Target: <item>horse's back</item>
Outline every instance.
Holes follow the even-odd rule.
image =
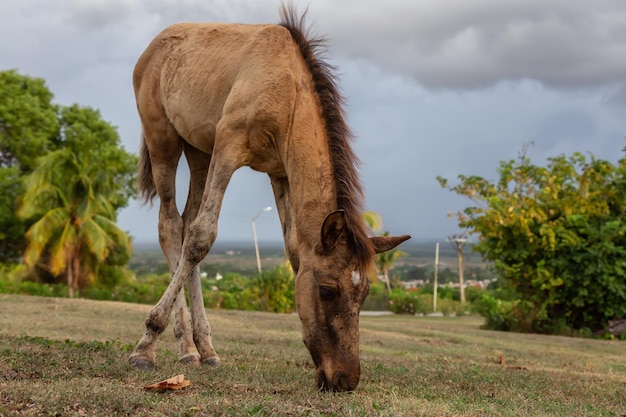
[[[213,143],[217,124],[225,115],[239,113],[239,118],[251,121],[264,119],[268,126],[273,122],[283,125],[276,119],[289,112],[294,95],[296,79],[300,76],[303,70],[297,49],[289,32],[283,26],[210,23],[179,23],[164,29],[149,45],[136,64],[133,78],[140,114],[143,106],[160,106],[179,134],[196,147],[210,153]]]

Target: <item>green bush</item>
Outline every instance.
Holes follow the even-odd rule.
[[[293,273],[287,265],[282,265],[265,272],[250,279],[235,273],[226,274],[222,279],[203,280],[203,295],[206,308],[268,311],[282,313],[287,313],[295,311],[295,285]]]
[[[438,297],[438,299],[447,299],[451,300],[460,301],[460,290],[459,288],[447,287],[438,287],[437,293]]]
[[[260,310],[281,313],[287,313],[295,311],[295,283],[294,274],[287,265],[279,266],[268,272],[264,272],[253,279],[250,288],[253,294],[256,294]]]
[[[509,331],[512,330],[518,330],[519,325],[517,322],[514,306],[516,302],[500,300],[488,294],[483,294],[481,299],[476,301],[474,304],[475,311],[486,319],[485,324],[481,327],[485,329]]]
[[[50,284],[40,283],[26,279],[27,275],[27,271],[25,266],[21,264],[4,264],[0,266],[0,293],[15,294],[20,294],[37,296],[54,297],[63,297],[67,296],[67,287],[62,284]]]
[[[362,311],[385,311],[389,310],[389,301],[386,286],[381,282],[377,281],[370,284],[369,294],[365,299],[363,304],[361,308]]]
[[[136,282],[117,287],[113,290],[111,299],[115,301],[129,302],[153,305],[157,303],[167,288],[167,284]]]
[[[477,287],[469,286],[465,288],[465,296],[467,303],[472,304],[477,301],[481,299],[483,294],[485,290],[479,287]]]
[[[487,315],[489,323],[518,331],[557,334],[591,334],[604,331],[610,320],[626,317],[626,223],[624,213],[626,209],[626,157],[621,157],[616,164],[577,152],[569,156],[561,155],[549,158],[544,166],[532,164],[524,149],[517,160],[501,161],[497,171],[500,178],[494,182],[479,176],[458,175],[459,185],[449,186],[445,178],[437,177],[441,185],[460,195],[470,196],[475,205],[458,213],[459,226],[481,236],[473,249],[492,265],[503,286],[516,294],[517,303],[497,305],[489,304]]]
[[[429,314],[432,310],[432,295],[428,294],[421,294],[418,290],[412,289],[407,291],[407,290],[399,288],[394,288],[389,295],[389,310],[397,314]]]
[[[80,297],[95,300],[113,300],[112,290],[107,288],[99,287],[91,287],[83,289],[80,293]]]

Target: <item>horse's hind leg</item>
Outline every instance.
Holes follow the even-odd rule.
[[[209,365],[218,365],[220,361],[218,356],[212,344],[211,335],[211,328],[207,318],[202,295],[199,265],[194,268],[187,284],[193,327],[193,340],[200,355],[202,363]],[[201,201],[206,181],[207,173],[209,166],[210,156],[186,144],[185,147],[185,155],[189,166],[190,176],[189,192],[185,208],[183,214],[183,219],[186,231],[192,221],[196,218]]]

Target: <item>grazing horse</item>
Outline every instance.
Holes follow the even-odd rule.
[[[211,341],[211,332],[203,303],[198,266],[216,239],[218,218],[225,190],[234,171],[243,166],[267,173],[271,181],[289,260],[296,275],[296,306],[302,325],[303,340],[315,363],[317,387],[322,390],[343,391],[356,389],[360,376],[358,314],[369,289],[368,274],[374,255],[393,248],[410,237],[369,237],[362,216],[362,190],[356,171],[357,159],[350,146],[351,134],[346,124],[332,68],[318,57],[323,40],[307,36],[303,16],[297,17],[293,7],[282,6],[280,25],[198,24],[178,24],[168,27],[153,40],[138,60],[133,75],[133,84],[143,130],[139,169],[139,187],[146,202],[159,197],[159,241],[172,273],[172,280],[163,296],[146,318],[146,331],[128,360],[135,368],[150,368],[154,365],[156,340],[166,327],[173,309],[175,313],[174,333],[179,342],[179,361],[186,363],[217,365],[219,360]],[[190,171],[189,193],[182,216],[175,203],[175,173],[183,152]],[[183,288],[187,284],[191,313],[187,310]]]

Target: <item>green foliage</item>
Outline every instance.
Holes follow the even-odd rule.
[[[247,311],[259,309],[260,303],[253,290],[252,285],[252,280],[236,273],[227,273],[221,279],[207,280],[203,280],[203,295],[206,308],[221,309],[226,309],[230,310],[234,309]]]
[[[129,199],[136,195],[136,175],[137,157],[123,149],[119,136],[115,127],[102,119],[99,111],[88,107],[81,107],[75,104],[68,107],[62,107],[60,113],[61,134],[55,140],[59,148],[68,149],[84,166],[82,170],[85,176],[89,176],[89,181],[94,193],[104,196],[116,215],[118,209],[127,206]]]
[[[626,159],[621,158],[616,165],[576,153],[570,157],[560,156],[549,159],[546,167],[533,165],[523,153],[517,161],[501,162],[498,171],[500,178],[494,183],[477,176],[459,176],[460,184],[448,187],[447,180],[438,178],[441,185],[476,202],[476,206],[469,207],[459,214],[459,225],[479,235],[479,243],[473,248],[482,254],[485,260],[490,261],[502,280],[502,290],[514,292],[519,300],[510,307],[489,308],[488,319],[504,314],[515,315],[515,320],[509,319],[502,326],[512,330],[556,333],[579,332],[594,332],[604,329],[609,319],[626,317],[626,226],[624,215],[626,211]],[[486,305],[493,305],[493,300],[486,299]]]
[[[26,177],[26,190],[18,213],[22,218],[36,220],[27,232],[28,245],[24,255],[24,262],[31,267],[42,264],[56,277],[67,279],[70,294],[97,279],[100,266],[105,264],[104,271],[109,276],[123,274],[123,271],[115,271],[129,261],[131,246],[129,236],[117,227],[115,221],[118,209],[126,205],[134,190],[130,182],[134,179],[134,167],[136,158],[119,148],[119,138],[114,128],[100,119],[99,113],[92,109],[73,106],[61,110],[62,134],[55,140],[61,148],[38,159],[35,170]]]
[[[106,275],[120,275],[124,271],[117,271],[127,262],[130,243],[128,236],[115,225],[118,210],[128,204],[129,199],[135,195],[135,170],[137,158],[122,148],[116,129],[101,118],[97,110],[76,105],[66,107],[52,104],[53,96],[43,80],[22,75],[12,70],[0,72],[0,157],[0,184],[4,193],[0,197],[0,261],[16,260],[28,248],[25,258],[29,265],[43,265],[61,280],[63,274],[70,278],[70,260],[79,257],[82,270],[75,280],[83,286],[98,278],[98,270],[103,264]],[[108,256],[115,251],[123,256]],[[27,230],[29,238],[28,242],[24,239]]]
[[[37,219],[27,232],[26,236],[29,242],[24,255],[24,261],[30,268],[44,262],[54,277],[66,276],[71,297],[73,289],[79,289],[95,279],[98,266],[107,260],[112,251],[122,252],[120,258],[129,260],[130,240],[127,234],[118,228],[114,221],[116,212],[108,196],[115,194],[110,191],[111,184],[107,182],[107,175],[101,175],[101,170],[89,154],[82,155],[74,153],[67,149],[60,149],[41,158],[37,167],[27,179],[27,190],[18,214],[26,219],[33,218]]]
[[[431,294],[420,294],[420,292],[414,289],[410,291],[394,287],[389,295],[389,310],[397,314],[427,314],[432,312],[433,303]]]
[[[282,265],[268,272],[264,272],[256,277],[252,280],[252,288],[258,299],[260,310],[281,313],[287,313],[295,311],[295,277],[290,267],[286,265]]]
[[[362,311],[385,311],[389,310],[389,300],[387,291],[385,285],[381,282],[377,281],[375,282],[371,282],[369,292],[361,308]]]
[[[398,257],[406,256],[406,253],[398,249],[394,249],[375,255],[375,264],[378,272],[381,276],[387,286],[387,290],[391,292],[391,283],[389,273]],[[382,217],[379,213],[372,211],[365,211],[362,216],[364,221],[370,230],[375,234],[381,236],[389,236],[389,231],[382,232],[383,226]]]
[[[433,312],[433,300],[432,291],[428,292],[423,289],[412,289],[406,290],[398,288],[394,288],[389,295],[389,310],[397,314],[427,315]],[[470,307],[462,304],[458,299],[454,300],[448,297],[441,297],[438,291],[437,311],[445,316],[455,315],[460,316],[465,315]]]
[[[494,297],[488,294],[483,294],[481,298],[475,301],[474,306],[475,311],[486,319],[485,323],[482,327],[486,329],[507,331],[514,330],[519,327],[519,320],[518,315],[514,307],[514,303],[510,301],[505,301]]]
[[[0,264],[0,293],[9,294],[18,294],[51,297],[62,297],[67,291],[65,286],[58,284],[44,284],[28,280],[26,267],[21,264]]]
[[[57,135],[59,128],[57,117],[58,108],[51,103],[53,96],[46,86],[44,80],[21,75],[14,70],[0,71],[0,144],[0,187],[2,191],[0,198],[0,261],[7,261],[15,259],[20,255],[25,244],[24,233],[28,224],[16,216],[18,201],[23,192],[22,177],[33,170],[36,158],[54,148],[51,139]]]

